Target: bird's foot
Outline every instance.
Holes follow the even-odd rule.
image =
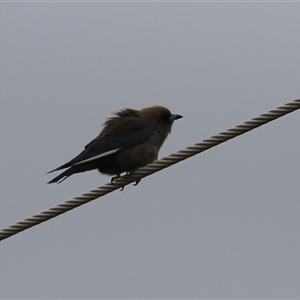
[[[115,184],[114,183],[117,179],[123,177],[119,174],[116,174],[118,175],[112,177],[111,180],[111,184]],[[137,179],[133,185],[135,186],[138,185],[141,180],[142,179],[138,179],[138,181]],[[126,176],[130,175],[133,171],[126,171],[125,176]],[[120,191],[123,191],[124,190],[124,186],[122,187],[121,187]]]
[[[138,179],[138,181],[137,179],[133,185],[136,186],[138,185],[141,180],[142,179]],[[135,170],[131,171],[126,171],[126,176],[130,175],[131,173],[135,171]]]
[[[122,175],[118,174],[117,175],[112,177],[111,180],[111,184],[115,184],[113,183],[119,178],[121,178],[121,176]]]
[[[119,174],[117,174],[117,175],[111,178],[111,184],[115,184],[114,183],[117,179],[123,177]],[[121,187],[120,191],[123,191],[124,190],[124,186],[122,187]]]

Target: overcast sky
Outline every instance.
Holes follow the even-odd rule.
[[[0,115],[1,137],[0,228],[8,226],[108,182],[110,178],[93,171],[75,175],[58,185],[46,185],[53,176],[44,173],[74,158],[100,131],[103,123],[114,111],[127,107],[138,109],[159,104],[185,117],[174,123],[172,132],[160,152],[160,158],[184,148],[294,99],[300,97],[300,20],[300,3],[50,3],[0,3],[1,104]],[[2,241],[0,245],[0,298],[300,298],[300,238],[300,187],[299,130],[300,110],[260,128],[146,178],[137,187],[129,186],[122,192],[117,191],[65,214]]]

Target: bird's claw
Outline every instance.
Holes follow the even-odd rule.
[[[141,180],[142,179],[138,179],[138,181],[137,179],[133,185],[136,186],[138,185]],[[126,171],[126,176],[130,175],[130,174],[136,170],[136,169],[132,171]]]
[[[113,183],[119,178],[121,178],[121,175],[119,174],[117,175],[112,177],[111,180],[111,184],[115,184]],[[121,187],[120,191],[123,191],[124,189],[124,187],[125,186]]]
[[[141,180],[142,179],[138,179],[138,181],[137,179],[133,185],[136,186],[138,185]]]
[[[119,174],[117,175],[112,177],[111,180],[111,184],[115,184],[114,183],[117,179],[123,177]],[[138,179],[138,181],[137,179],[133,185],[136,186],[138,185],[141,180],[142,179]],[[125,176],[127,176],[131,174],[133,172],[129,171],[126,171]],[[124,186],[122,187],[121,187],[120,191],[123,191],[125,186]]]
[[[115,184],[114,183],[117,179],[121,177],[119,173],[118,175],[112,177],[111,180],[111,184]]]

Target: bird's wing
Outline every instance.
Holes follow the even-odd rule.
[[[119,151],[133,147],[148,141],[155,131],[153,127],[143,121],[137,122],[135,117],[135,122],[125,121],[115,126],[117,130],[105,134],[105,130],[97,137],[85,146],[85,150],[84,150],[77,156],[73,159],[67,163],[47,173],[71,167],[77,165],[82,164],[110,155]]]

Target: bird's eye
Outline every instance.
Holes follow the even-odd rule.
[[[161,115],[161,119],[164,121],[169,121],[170,119],[171,114],[165,113]]]

